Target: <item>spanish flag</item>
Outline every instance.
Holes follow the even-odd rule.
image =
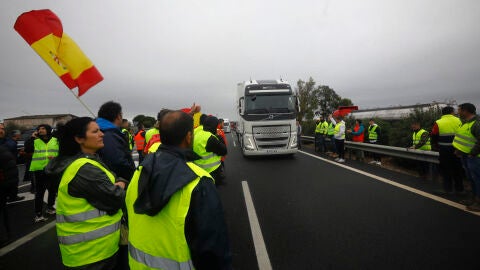
[[[84,54],[74,41],[64,32],[60,19],[51,10],[34,10],[21,14],[17,19],[14,28],[39,55],[61,79],[70,90],[78,86],[78,96],[82,95],[86,92],[93,86],[103,80],[102,76],[92,63]]]

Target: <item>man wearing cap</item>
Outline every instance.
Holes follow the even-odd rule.
[[[466,200],[462,202],[466,205],[468,210],[478,212],[480,212],[480,118],[476,113],[476,107],[470,103],[465,103],[458,106],[458,113],[462,121],[462,123],[455,136],[452,144],[455,149],[455,154],[461,158],[463,167],[464,167],[467,178],[471,183],[473,196],[471,200]]]
[[[50,161],[52,159],[58,155],[59,148],[57,139],[52,136],[52,129],[50,125],[42,124],[37,127],[36,131],[32,133],[32,137],[25,143],[25,153],[32,153],[32,159],[29,170],[33,173],[35,180],[35,215],[34,222],[40,222],[48,220],[43,216],[43,200],[46,189],[48,191],[48,196],[46,213],[52,215],[56,213],[54,206],[57,190],[55,190],[56,185],[55,180],[57,179],[50,178],[46,175],[44,169]]]

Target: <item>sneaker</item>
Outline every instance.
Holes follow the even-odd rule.
[[[341,158],[335,158],[334,161],[338,162],[340,159]]]
[[[480,212],[480,202],[477,201],[472,204],[467,206],[466,205],[466,209],[473,212]]]
[[[476,201],[472,198],[467,198],[469,199],[464,199],[460,201],[460,205],[461,204],[468,206],[473,205],[475,202]]]
[[[379,161],[375,162],[376,165],[381,166],[383,164]]]
[[[346,162],[345,161],[345,159],[340,159],[338,160],[337,161],[337,162],[342,163]]]
[[[46,220],[48,219],[43,216],[37,216],[34,218],[34,222],[36,223],[43,222],[48,221]]]
[[[47,214],[52,215],[56,214],[56,209],[54,208],[47,208],[46,211]]]
[[[368,163],[370,164],[376,164],[376,162],[377,161],[373,160]]]

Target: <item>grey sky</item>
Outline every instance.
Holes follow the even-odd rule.
[[[287,1],[221,0],[209,1],[122,1],[118,0],[48,1],[15,0],[0,2],[0,59],[0,119],[29,114],[64,113],[87,115],[87,111],[79,104],[53,72],[12,28],[16,18],[24,11],[49,8],[61,18],[65,32],[71,36],[93,62],[106,79],[81,97],[95,113],[103,102],[111,99],[121,103],[128,118],[140,113],[154,116],[161,107],[176,108],[186,107],[195,102],[201,104],[206,112],[234,119],[233,105],[236,83],[243,80],[284,78],[294,85],[298,79],[308,79],[311,75],[318,83],[332,86],[341,96],[350,98],[361,108],[403,105],[450,99],[480,105],[480,30],[480,1],[457,0],[347,1],[296,0]]]

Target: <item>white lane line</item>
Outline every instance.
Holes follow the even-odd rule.
[[[7,202],[7,205],[15,204],[24,202],[34,200],[36,195],[29,192],[24,192],[26,193],[19,193],[18,196],[22,196],[26,197],[22,200],[11,202]],[[44,202],[47,203],[48,201],[48,191],[46,191],[44,195]],[[56,203],[56,201],[54,205],[55,207]]]
[[[232,132],[231,134],[230,132],[233,144],[234,147],[236,147],[235,139]]]
[[[32,183],[26,183],[28,184],[24,184],[17,187],[20,188],[22,188],[28,186],[32,185],[30,184]]]
[[[267,251],[256,212],[254,206],[252,198],[250,193],[248,184],[246,181],[242,181],[242,186],[246,204],[250,226],[255,248],[259,270],[271,270],[272,268]]]
[[[50,229],[55,226],[56,222],[52,221],[52,222],[48,223],[42,227],[21,238],[10,244],[0,249],[0,257],[1,257],[10,252],[14,250],[20,246],[30,241],[36,237],[42,234]]]
[[[480,216],[480,212],[473,212],[466,209],[464,205],[457,203],[429,193],[407,186],[385,178],[363,171],[326,159],[320,157],[300,150],[298,152],[329,163],[343,168],[352,171],[369,177],[374,179],[391,185],[411,192],[416,194],[433,200],[450,206],[471,214],[475,215]]]

